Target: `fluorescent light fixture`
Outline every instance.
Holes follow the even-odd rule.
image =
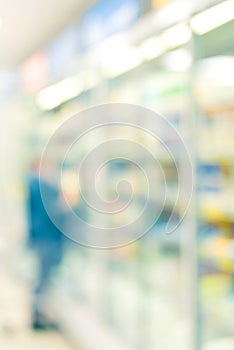
[[[166,54],[163,59],[163,62],[166,68],[167,68],[170,70],[180,72],[188,70],[191,66],[192,62],[192,56],[190,52],[188,50],[184,49],[180,49],[173,51]]]
[[[227,0],[200,13],[192,17],[191,22],[191,27],[195,34],[202,35],[226,23],[234,19],[234,0]]]
[[[191,31],[188,25],[183,23],[180,23],[170,28],[163,32],[160,36],[161,40],[166,48],[170,49],[173,48],[186,44],[190,40],[191,36]]]
[[[118,40],[110,42],[103,48],[101,55],[101,59],[103,70],[106,75],[111,78],[116,77],[140,65],[143,61],[143,59],[140,50],[136,47],[130,46],[123,42]]]
[[[174,26],[170,28],[165,31],[159,36],[150,38],[144,41],[140,47],[143,56],[145,60],[150,60],[156,58],[160,56],[169,50],[185,44],[190,41],[191,35],[191,31],[188,25],[182,23],[179,24]]]
[[[63,103],[79,95],[83,90],[83,82],[80,76],[73,76],[59,82],[40,91],[36,98],[36,101],[39,107],[44,110],[50,110],[57,107]]]
[[[133,69],[140,65],[142,63],[142,59],[139,56],[134,49],[132,50],[130,49],[125,51],[126,55],[121,55],[121,57],[115,56],[114,53],[112,57],[109,61],[108,58],[104,63],[104,67],[103,65],[104,70],[110,78],[111,77],[116,77]]]
[[[159,38],[155,37],[154,37],[144,41],[140,47],[143,56],[145,60],[151,60],[160,56],[161,55],[165,52],[165,48],[162,44],[161,40]]]

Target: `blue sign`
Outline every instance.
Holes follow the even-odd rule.
[[[63,77],[67,75],[72,69],[73,64],[78,54],[81,47],[80,44],[80,34],[79,27],[74,26],[67,29],[60,35],[55,39],[52,42],[48,47],[46,51],[48,58],[49,65],[48,70],[49,79],[58,79]]]
[[[141,0],[102,0],[90,8],[92,9],[87,11],[83,18],[81,26],[83,43],[84,47],[88,47],[95,44],[112,35],[125,30],[129,28],[139,18],[141,10]]]

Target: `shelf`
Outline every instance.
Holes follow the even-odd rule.
[[[212,193],[208,194],[200,194],[199,197],[199,213],[201,218],[210,222],[222,222],[228,221],[226,222],[234,223],[234,209],[233,198],[234,194],[232,193]]]

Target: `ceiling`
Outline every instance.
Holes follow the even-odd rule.
[[[68,25],[79,21],[80,17],[85,10],[95,2],[95,0],[19,0],[0,0],[0,68],[10,68],[18,65],[35,51],[41,48],[63,30]]]

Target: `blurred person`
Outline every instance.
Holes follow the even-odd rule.
[[[34,252],[38,261],[39,270],[37,278],[37,284],[34,293],[32,316],[32,328],[36,330],[39,329],[45,329],[58,326],[49,322],[49,321],[45,314],[45,305],[44,303],[46,295],[50,286],[54,271],[59,267],[63,256],[64,246],[64,239],[63,235],[50,219],[43,204],[40,188],[46,190],[47,196],[46,200],[48,205],[52,207],[57,222],[58,219],[63,226],[64,218],[64,214],[61,203],[59,190],[56,186],[56,181],[53,181],[52,167],[48,163],[48,168],[43,170],[39,177],[39,171],[40,161],[36,160],[33,164],[31,173],[28,179],[28,197],[27,201],[28,215],[28,227],[29,231],[28,238],[28,245]]]

